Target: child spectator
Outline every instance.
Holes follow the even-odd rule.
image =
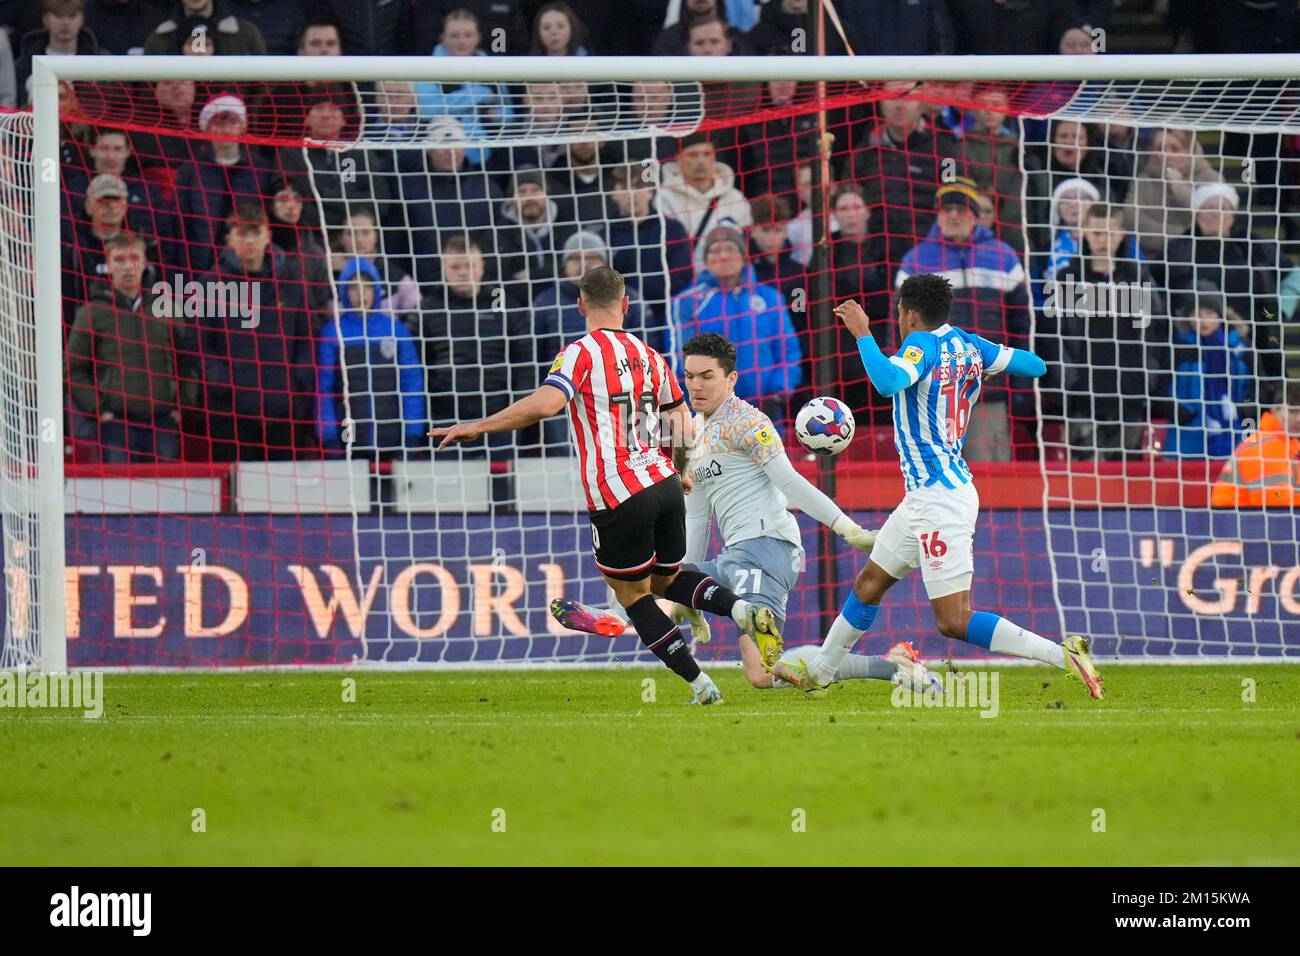
[[[1173,395],[1176,405],[1176,421],[1167,432],[1164,453],[1169,457],[1228,457],[1242,437],[1242,423],[1239,405],[1251,398],[1252,374],[1245,344],[1236,331],[1227,321],[1228,313],[1223,294],[1210,283],[1201,281],[1189,303],[1190,318],[1176,323],[1174,337]]]
[[[427,428],[426,398],[423,368],[416,344],[407,327],[384,309],[383,283],[377,268],[368,258],[355,257],[342,268],[338,281],[339,317],[326,323],[319,338],[318,355],[319,410],[318,434],[326,451],[346,451],[349,444],[353,454],[380,459],[400,457],[404,449],[421,441]]]
[[[535,16],[531,54],[537,56],[585,56],[589,53],[586,47],[586,28],[572,8],[561,0],[555,0],[542,5]]]

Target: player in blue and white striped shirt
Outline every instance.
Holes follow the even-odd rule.
[[[970,608],[970,590],[973,573],[973,538],[980,501],[961,453],[967,426],[984,377],[1004,372],[1034,377],[1044,374],[1046,364],[1034,353],[997,344],[948,323],[953,289],[942,275],[920,274],[909,277],[899,288],[898,320],[903,342],[899,353],[886,358],[868,331],[868,318],[856,301],[843,302],[835,311],[856,339],[868,377],[882,395],[893,398],[895,438],[906,486],[906,495],[879,532],[870,558],[811,666],[776,665],[772,673],[814,692],[825,689],[842,659],[874,621],[885,591],[913,569],[920,567],[940,633],[999,653],[1043,661],[1081,679],[1094,699],[1104,696],[1102,681],[1090,659],[1087,640],[1071,636],[1059,645],[992,613]]]

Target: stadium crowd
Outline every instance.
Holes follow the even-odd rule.
[[[956,321],[994,340],[1037,350],[1050,365],[1039,395],[1019,379],[988,384],[967,434],[971,461],[1038,457],[1038,434],[1071,458],[1228,457],[1265,412],[1286,428],[1285,346],[1300,296],[1300,137],[1016,119],[1004,88],[955,91],[968,109],[896,98],[828,110],[830,235],[820,275],[812,235],[820,131],[797,83],[709,84],[701,131],[668,136],[678,104],[668,82],[627,85],[384,82],[361,87],[324,80],[303,86],[164,81],[124,91],[149,123],[64,122],[64,286],[71,425],[82,455],[113,461],[270,459],[358,453],[381,457],[427,453],[426,427],[489,414],[536,386],[562,344],[583,333],[575,279],[602,263],[629,277],[629,329],[670,356],[693,334],[715,330],[738,344],[741,394],[784,422],[818,387],[841,394],[865,426],[888,423],[886,404],[871,393],[848,333],[809,326],[811,296],[862,299],[883,349],[896,346],[890,294],[911,273],[942,272],[954,283]],[[362,0],[43,0],[0,5],[0,105],[25,106],[33,53],[236,55],[791,55],[806,51],[808,0],[639,0],[627,3]],[[844,35],[828,32],[827,54],[1094,53],[1110,2],[1006,4],[996,0],[841,0]],[[1293,11],[1262,20],[1252,4],[1222,3],[1217,31],[1185,3],[1170,3],[1169,27],[1194,49],[1297,49]],[[567,428],[558,420],[523,438],[519,454],[567,454]],[[572,135],[611,110],[643,134],[602,142]],[[59,94],[70,118],[93,113],[87,84],[63,84]],[[494,130],[556,134],[543,146],[493,146]],[[1133,290],[1082,310],[1072,309],[1076,287]],[[395,143],[419,137],[428,148],[349,148],[358,136]],[[212,289],[252,291],[214,305]],[[508,458],[516,446],[496,443],[481,453]],[[292,136],[343,147],[281,145]]]

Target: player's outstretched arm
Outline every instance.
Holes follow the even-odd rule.
[[[443,439],[438,446],[439,450],[454,442],[471,442],[477,440],[483,433],[512,431],[534,424],[561,411],[567,403],[567,397],[559,388],[544,383],[531,394],[490,416],[475,422],[459,423],[453,426],[433,429],[428,432],[429,436]]]
[[[912,382],[907,373],[889,360],[881,351],[873,336],[869,333],[868,318],[857,301],[848,300],[836,307],[835,312],[854,336],[867,374],[874,387],[885,397],[890,397],[909,386]]]
[[[1012,350],[1012,355],[1005,369],[1005,374],[1035,378],[1045,374],[1047,366],[1043,359],[1030,351],[1016,348]]]
[[[830,528],[851,546],[862,551],[870,551],[874,545],[876,533],[862,528],[850,518],[829,498],[796,470],[786,454],[782,453],[772,458],[763,465],[764,472],[772,482],[785,496],[789,504]]]

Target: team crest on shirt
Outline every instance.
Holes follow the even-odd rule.
[[[560,370],[562,366],[564,357],[564,353],[562,351],[556,358],[549,370],[549,373],[554,373]]]
[[[919,365],[923,357],[923,352],[919,347],[913,346],[909,346],[902,352],[902,357],[907,361],[915,365]]]

